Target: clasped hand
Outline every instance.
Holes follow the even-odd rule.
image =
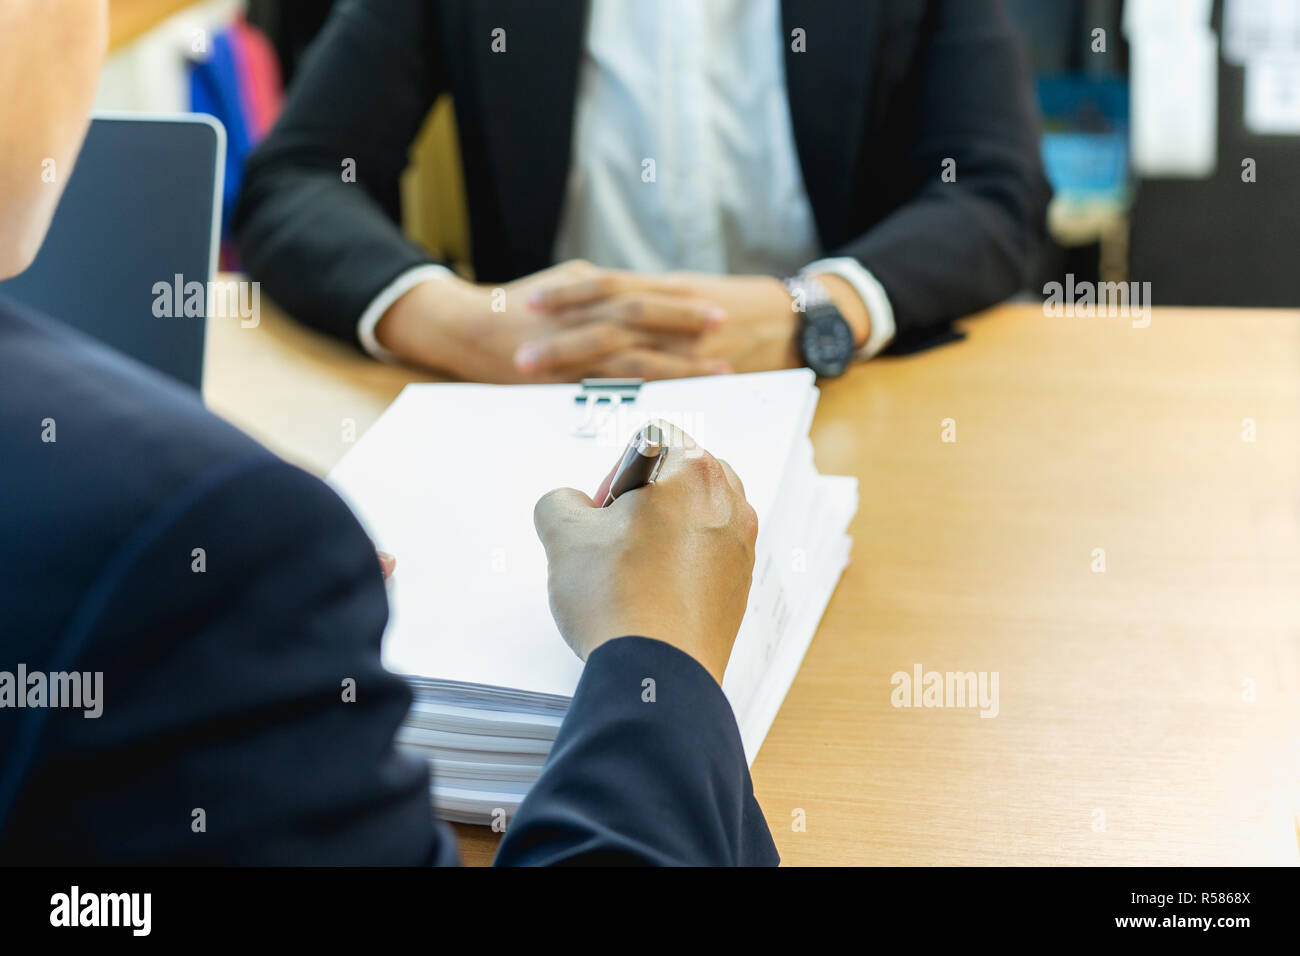
[[[381,343],[401,357],[464,379],[483,382],[524,383],[573,381],[586,377],[672,378],[796,367],[801,364],[794,341],[799,319],[780,280],[766,276],[719,276],[687,272],[651,275],[599,268],[582,261],[570,261],[495,288],[449,277],[419,284],[388,311],[375,331]]]

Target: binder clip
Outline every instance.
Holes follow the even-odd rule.
[[[637,378],[588,378],[582,380],[580,390],[575,399],[576,403],[593,405],[605,402],[616,405],[622,402],[634,402],[645,379]]]
[[[579,391],[575,397],[575,402],[586,412],[576,430],[576,434],[581,437],[597,437],[624,403],[633,404],[645,379],[633,378],[588,378],[582,380]]]

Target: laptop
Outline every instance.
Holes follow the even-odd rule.
[[[209,288],[217,269],[225,152],[225,130],[215,118],[200,114],[171,115],[96,113],[47,237],[34,263],[21,275],[0,284],[0,294],[81,330],[195,389],[201,388],[207,311],[184,307],[200,302],[194,291]]]

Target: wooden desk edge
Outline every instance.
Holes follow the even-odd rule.
[[[169,18],[185,9],[196,5],[196,0],[109,0],[109,53],[115,53]]]

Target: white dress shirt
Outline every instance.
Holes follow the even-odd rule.
[[[554,249],[554,261],[583,258],[596,265],[648,273],[689,270],[721,274],[835,273],[851,283],[870,314],[871,331],[859,357],[870,358],[887,346],[894,334],[893,311],[882,285],[857,261],[848,257],[819,259],[821,252],[795,146],[784,75],[784,42],[778,0],[592,0],[576,98],[571,166]],[[430,265],[407,271],[376,297],[359,321],[359,340],[373,355],[389,357],[374,337],[374,327],[392,303],[420,282],[449,274],[442,266]]]

